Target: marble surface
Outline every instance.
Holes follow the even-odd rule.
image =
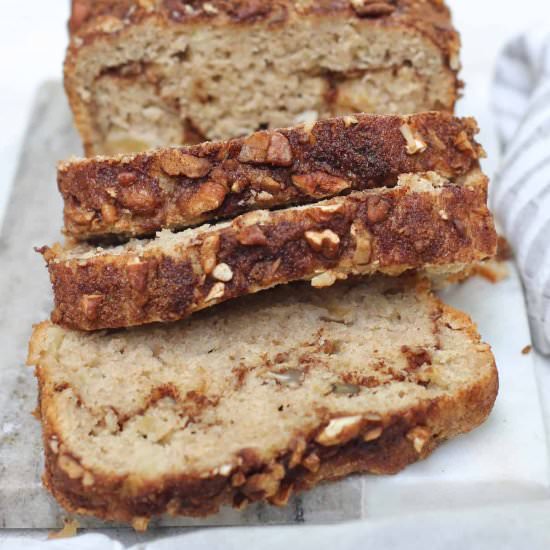
[[[487,423],[472,433],[447,443],[426,461],[413,465],[396,477],[357,476],[338,483],[329,484],[293,500],[288,508],[278,509],[266,506],[252,507],[243,514],[228,509],[208,520],[166,520],[159,525],[211,525],[307,523],[324,523],[365,518],[398,518],[414,512],[448,510],[453,508],[541,500],[549,497],[549,464],[542,410],[539,398],[533,355],[523,355],[520,350],[530,342],[520,282],[512,269],[511,277],[496,286],[479,278],[445,292],[445,299],[471,314],[478,323],[483,337],[493,345],[500,373],[501,391],[494,411]],[[51,306],[51,293],[48,278],[40,257],[32,248],[58,239],[61,220],[61,203],[55,187],[55,160],[69,156],[78,150],[78,141],[71,127],[70,117],[59,83],[49,83],[42,87],[37,98],[0,241],[0,299],[3,314],[0,318],[0,341],[2,372],[0,393],[0,525],[7,528],[51,528],[59,526],[63,513],[42,487],[40,481],[42,462],[39,423],[30,415],[36,404],[36,387],[31,369],[24,367],[26,347],[31,325],[47,317]],[[99,527],[102,523],[86,520],[82,525]]]

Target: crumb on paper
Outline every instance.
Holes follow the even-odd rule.
[[[522,349],[521,353],[524,355],[528,355],[532,350],[532,345],[527,345]]]
[[[49,540],[56,539],[61,539],[73,537],[77,535],[77,531],[80,526],[78,521],[75,519],[64,518],[64,526],[60,531],[54,532],[49,533],[48,538]]]

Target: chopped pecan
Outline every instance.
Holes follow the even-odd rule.
[[[212,276],[216,279],[223,282],[228,282],[232,280],[233,276],[233,272],[228,264],[224,263],[219,263],[221,264],[216,265],[212,272]]]
[[[429,430],[425,427],[417,426],[409,431],[406,436],[408,440],[412,442],[415,450],[418,454],[422,453],[430,439],[431,435]]]
[[[147,283],[149,267],[147,263],[142,261],[138,258],[135,258],[134,261],[127,266],[127,274],[130,285],[133,289],[139,292],[143,292],[147,288]]]
[[[382,222],[387,218],[390,210],[390,205],[388,201],[378,196],[369,197],[367,207],[367,218],[369,222],[373,224]]]
[[[220,239],[219,235],[214,234],[206,236],[202,243],[200,251],[200,259],[203,270],[207,275],[211,273],[217,264],[217,254],[219,250],[220,243]]]
[[[302,465],[308,470],[313,473],[315,473],[319,470],[320,466],[320,459],[318,455],[314,452],[306,457],[302,462]]]
[[[266,162],[267,155],[270,144],[270,135],[266,132],[258,132],[245,139],[238,158],[239,161],[245,163],[256,163],[260,164]]]
[[[152,190],[145,186],[137,185],[130,187],[121,189],[121,193],[119,199],[123,206],[134,212],[146,214],[152,213],[158,207],[158,200]]]
[[[409,155],[413,155],[417,153],[421,153],[426,150],[427,146],[426,142],[407,124],[405,122],[400,128],[401,133],[406,141],[406,150]]]
[[[228,192],[226,187],[219,183],[211,181],[206,181],[200,186],[190,198],[182,195],[178,201],[178,207],[180,211],[192,216],[200,216],[205,213],[215,210],[221,206]]]
[[[134,173],[130,172],[122,172],[118,174],[117,179],[118,182],[121,186],[126,187],[131,185],[136,182],[137,178],[137,177]]]
[[[328,271],[319,274],[312,278],[311,285],[315,288],[323,288],[332,286],[336,282],[337,278],[336,274],[330,271]]]
[[[176,176],[183,175],[190,178],[198,178],[206,176],[210,172],[211,164],[209,160],[185,153],[179,149],[174,148],[164,150],[160,155],[159,159],[162,170],[167,174],[171,176]]]
[[[337,194],[352,186],[349,182],[339,177],[333,176],[327,173],[318,171],[306,174],[293,175],[292,180],[294,184],[299,190],[308,195],[315,198],[320,198]]]
[[[289,468],[293,468],[300,464],[302,460],[303,456],[305,450],[307,445],[305,439],[302,437],[296,437],[291,441],[290,448],[292,452],[288,465]]]
[[[324,446],[330,446],[342,444],[357,436],[362,426],[362,416],[350,416],[348,417],[341,417],[332,419],[329,423],[319,434],[316,438],[317,442]]]
[[[355,221],[351,227],[351,235],[355,241],[355,248],[353,260],[356,265],[367,265],[370,261],[372,254],[372,244],[370,235],[367,230],[361,222]]]
[[[104,203],[101,207],[101,214],[103,219],[105,223],[110,224],[115,223],[118,218],[118,212],[116,206],[112,204],[108,203]]]
[[[285,477],[285,470],[283,466],[277,463],[268,468],[268,469],[265,473],[255,474],[249,477],[241,490],[247,497],[256,499],[273,497],[278,491],[280,486],[280,481]]]
[[[246,246],[265,246],[267,243],[267,238],[260,227],[257,225],[253,225],[242,228],[237,234],[237,240],[242,244]]]
[[[101,304],[103,300],[103,294],[84,294],[81,299],[81,307],[86,318],[91,321],[97,319],[99,313],[99,309]]]
[[[378,17],[392,14],[396,8],[389,1],[369,0],[350,0],[351,5],[357,14],[361,17]]]
[[[339,248],[340,240],[339,236],[330,229],[327,229],[322,231],[306,231],[304,234],[306,240],[310,247],[317,252],[322,252],[323,255],[328,258],[333,258],[337,256]]]
[[[270,143],[267,152],[267,157],[266,159],[268,163],[278,166],[290,166],[293,160],[291,147],[288,139],[282,134],[278,132],[273,132],[270,137]]]

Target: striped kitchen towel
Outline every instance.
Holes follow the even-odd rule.
[[[503,158],[493,184],[491,201],[493,209],[506,237],[513,247],[525,288],[534,344],[541,353],[550,354],[550,28],[543,30],[536,30],[515,39],[506,46],[499,59],[494,82],[492,99],[499,135],[503,149]]]

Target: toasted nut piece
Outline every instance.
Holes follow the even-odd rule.
[[[82,478],[82,485],[86,487],[90,487],[93,486],[95,481],[93,475],[89,472],[85,472]]]
[[[58,459],[58,467],[62,470],[67,474],[70,479],[80,479],[84,474],[84,470],[74,459],[67,455],[60,455]]]
[[[118,214],[116,206],[108,203],[104,203],[101,207],[101,214],[103,219],[105,223],[111,224],[115,222],[118,218]]]
[[[246,477],[243,473],[239,471],[234,474],[231,479],[231,485],[234,487],[239,487],[243,485],[246,481]]]
[[[219,183],[211,181],[207,181],[201,185],[197,191],[187,200],[182,197],[178,202],[178,208],[183,212],[193,216],[199,216],[207,212],[215,210],[221,206],[228,192],[226,187]]]
[[[203,270],[208,275],[212,272],[217,262],[217,254],[219,250],[220,242],[220,236],[215,234],[213,235],[208,235],[204,240],[201,246],[200,253],[200,259]]]
[[[228,282],[232,280],[233,276],[233,272],[228,264],[224,263],[220,263],[214,268],[212,272],[212,276],[218,280],[224,282]]]
[[[362,422],[362,416],[350,416],[348,417],[341,417],[332,419],[316,438],[317,442],[324,446],[331,446],[344,443],[357,436],[361,428]]]
[[[148,277],[149,267],[147,263],[142,261],[138,258],[134,258],[134,259],[130,261],[127,267],[127,274],[130,285],[133,289],[139,292],[143,292],[147,286],[147,281]]]
[[[79,208],[75,208],[66,204],[64,210],[64,214],[70,221],[76,225],[88,225],[94,217],[96,213],[92,210],[85,211]]]
[[[49,442],[49,445],[51,450],[54,454],[58,454],[59,450],[59,443],[57,439],[58,438],[52,437]]]
[[[242,244],[248,246],[265,246],[267,243],[267,238],[259,226],[255,225],[245,227],[237,233],[237,240]]]
[[[132,185],[137,180],[137,176],[134,173],[130,172],[122,172],[118,174],[117,179],[118,182],[121,186],[126,187]]]
[[[373,224],[382,222],[387,218],[390,210],[390,206],[389,202],[382,198],[377,196],[373,196],[368,198],[367,213],[367,217],[369,222]]]
[[[298,437],[293,439],[290,446],[292,453],[288,465],[290,469],[295,467],[300,464],[302,460],[304,452],[307,446],[305,439],[302,437]]]
[[[151,213],[158,207],[158,200],[152,191],[146,187],[136,185],[134,186],[121,189],[119,200],[122,205],[132,211],[145,214]]]
[[[446,149],[446,145],[445,144],[439,137],[433,129],[429,129],[428,131],[430,138],[430,140],[433,146],[440,151],[444,151]]]
[[[332,286],[336,282],[337,278],[336,274],[330,271],[327,271],[313,277],[311,281],[311,285],[315,288],[323,288]]]
[[[352,125],[358,124],[359,121],[358,120],[355,116],[351,115],[347,115],[349,116],[344,116],[343,119],[345,127],[348,127]]]
[[[86,318],[91,321],[97,319],[99,311],[99,308],[103,300],[103,295],[99,294],[92,294],[90,295],[83,295],[80,301],[81,303],[81,307]]]
[[[271,498],[270,502],[274,505],[279,507],[286,506],[293,491],[293,486],[291,483],[280,488],[276,495]]]
[[[293,175],[292,180],[294,184],[299,190],[308,195],[316,198],[320,198],[337,194],[352,186],[349,182],[341,178],[322,172],[313,172],[307,174]]]
[[[377,427],[371,429],[366,432],[363,438],[365,442],[369,442],[377,439],[381,436],[383,432],[383,428],[381,427]]]
[[[415,451],[419,454],[421,454],[430,439],[431,435],[428,429],[424,427],[418,426],[409,431],[406,436],[413,444]]]
[[[350,232],[356,243],[353,260],[356,265],[366,265],[370,263],[372,252],[372,243],[370,234],[360,221],[356,221],[352,224]]]
[[[270,138],[270,142],[266,158],[267,162],[277,166],[290,166],[293,160],[291,147],[288,138],[279,132],[273,132]]]
[[[233,465],[231,464],[225,464],[218,468],[218,470],[219,474],[225,477],[228,477],[233,469]]]
[[[364,17],[377,17],[392,14],[395,10],[395,6],[385,1],[369,0],[350,0],[351,5],[359,16]]]
[[[399,128],[406,142],[406,147],[407,153],[411,155],[422,152],[426,150],[427,146],[426,142],[424,142],[418,134],[414,133],[412,128],[408,124],[404,124]]]
[[[211,164],[208,159],[201,158],[185,153],[179,149],[175,148],[163,150],[159,159],[162,170],[167,174],[171,176],[176,176],[183,175],[192,178],[197,178],[205,176],[210,172]]]
[[[454,141],[455,146],[461,151],[470,153],[474,157],[478,156],[477,155],[476,151],[473,145],[469,139],[467,134],[463,129],[457,136]]]
[[[280,191],[282,187],[280,183],[271,177],[263,174],[255,174],[251,178],[252,180],[252,184],[262,190],[270,193],[274,193]]]
[[[238,158],[239,161],[245,163],[260,164],[266,162],[268,151],[270,144],[270,135],[266,132],[258,132],[245,139]]]
[[[320,459],[318,455],[314,452],[309,455],[302,461],[302,465],[311,472],[315,473],[319,470],[320,466]]]
[[[304,234],[306,240],[310,247],[317,252],[321,252],[328,258],[333,258],[337,255],[340,241],[339,236],[330,229],[327,229],[323,231],[306,231]]]
[[[280,481],[285,477],[285,468],[280,464],[273,464],[266,473],[256,474],[249,477],[242,489],[243,493],[248,496],[252,497],[256,495],[260,495],[265,498],[273,497],[278,491],[280,486]]]
[[[452,52],[449,58],[449,64],[450,68],[454,71],[458,71],[461,69],[461,65],[460,58],[458,52]]]
[[[146,517],[142,517],[138,516],[132,519],[132,526],[136,532],[144,532],[147,530],[150,519]]]
[[[222,297],[223,297],[225,290],[225,286],[223,282],[218,282],[213,285],[209,293],[205,298],[205,302],[208,302],[216,300]]]

